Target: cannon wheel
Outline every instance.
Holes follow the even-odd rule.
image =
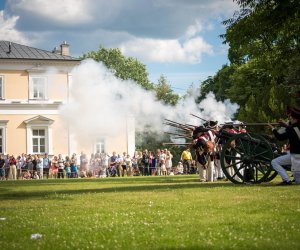
[[[226,142],[222,149],[221,154],[221,166],[224,173],[227,178],[232,182],[237,184],[250,183],[260,183],[265,181],[269,181],[271,178],[267,179],[269,178],[272,171],[271,161],[274,157],[273,152],[271,146],[267,140],[261,136],[256,134],[248,133],[243,133],[239,134],[234,134],[226,140]]]

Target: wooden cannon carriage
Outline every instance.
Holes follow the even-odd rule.
[[[226,131],[222,130],[218,136],[218,140],[223,140],[225,144],[222,144],[221,151],[216,153],[220,155],[220,162],[223,172],[227,179],[236,184],[251,183],[258,183],[270,181],[276,177],[277,173],[273,169],[271,165],[271,161],[277,153],[273,145],[261,135],[253,133],[247,133],[233,134]]]

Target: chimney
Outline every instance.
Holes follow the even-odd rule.
[[[65,56],[69,56],[70,52],[69,54],[69,43],[68,45],[66,41],[65,41],[60,45],[61,49],[61,55]]]

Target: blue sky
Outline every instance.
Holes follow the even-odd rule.
[[[236,5],[232,0],[117,0],[53,0],[49,1],[31,0],[0,0],[0,39],[10,41],[51,51],[65,40],[70,44],[71,55],[76,57],[88,52],[98,50],[99,45],[109,48],[120,48],[124,55],[135,57],[147,67],[150,80],[156,84],[161,74],[165,76],[175,92],[184,93],[192,84],[197,87],[201,81],[214,74],[227,62],[227,48],[218,36],[226,31],[221,22],[233,15]]]

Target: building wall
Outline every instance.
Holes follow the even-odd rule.
[[[4,76],[4,100],[0,100],[0,121],[7,121],[5,135],[5,153],[14,154],[29,153],[26,130],[26,121],[39,115],[54,121],[51,126],[52,136],[52,151],[54,155],[60,154],[67,155],[74,153],[80,154],[82,150],[87,154],[95,152],[95,138],[83,141],[78,135],[69,133],[68,126],[60,115],[58,110],[61,102],[64,103],[68,102],[69,95],[68,90],[70,86],[71,82],[70,72],[76,64],[56,65],[51,61],[48,66],[46,61],[33,62],[15,61],[10,63],[0,61],[0,75]],[[110,155],[114,152],[121,153],[126,152],[133,156],[134,150],[134,127],[131,122],[129,127],[125,121],[124,126],[116,135],[103,135],[105,142],[105,151]],[[30,100],[29,95],[30,89],[29,76],[47,76],[48,100]]]
[[[0,75],[4,76],[4,96],[6,100],[19,100],[28,101],[29,97],[29,76],[44,76],[47,78],[48,92],[48,99],[54,101],[66,101],[68,97],[68,74],[61,72],[51,72],[51,70],[44,72],[28,72],[24,70],[20,71],[21,70],[15,71],[11,71],[5,70],[7,71],[0,71]]]
[[[36,115],[0,115],[0,120],[10,120],[7,124],[6,131],[6,153],[18,155],[22,153],[28,153],[27,145],[26,124],[23,122],[36,116]],[[52,140],[53,144],[52,149],[54,154],[63,153],[61,154],[68,155],[68,131],[66,126],[59,115],[44,115],[48,118],[54,120],[54,122],[51,126],[52,130]]]
[[[0,74],[4,76],[4,95],[5,99],[9,100],[16,99],[20,99],[27,100],[28,98],[28,73],[27,73],[23,71],[6,71],[2,72],[2,70]]]

